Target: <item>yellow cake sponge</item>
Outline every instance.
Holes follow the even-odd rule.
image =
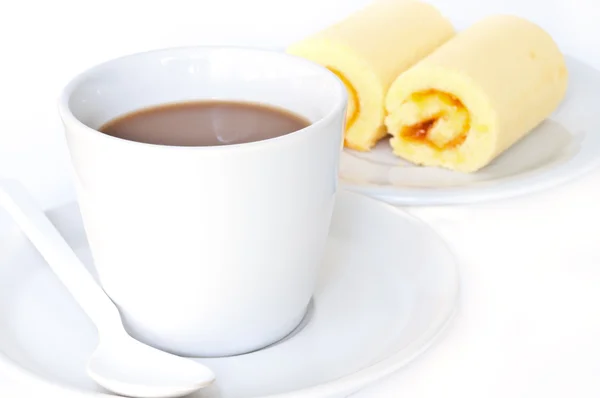
[[[388,91],[385,102],[388,115],[386,119],[387,130],[393,137],[390,142],[395,154],[416,164],[442,167],[461,172],[474,172],[481,169],[523,137],[553,112],[566,94],[568,74],[563,54],[549,34],[536,24],[516,16],[497,15],[483,19],[455,36],[432,53],[397,77]]]
[[[416,0],[378,0],[338,23],[288,47],[287,52],[313,61],[330,69],[343,81],[349,91],[349,97],[346,122],[345,143],[346,147],[362,151],[367,151],[386,135],[384,124],[385,117],[384,100],[389,87],[396,77],[451,38],[455,32],[451,23],[432,5]]]

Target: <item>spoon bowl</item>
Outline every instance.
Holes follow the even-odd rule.
[[[127,335],[116,337],[112,336],[104,342],[101,341],[97,348],[88,361],[87,368],[88,375],[98,383],[108,389],[130,397],[159,398],[182,397],[210,384],[215,378],[214,374],[207,368],[191,360],[169,354],[141,343]]]

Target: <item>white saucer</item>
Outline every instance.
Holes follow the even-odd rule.
[[[372,196],[398,205],[425,205],[471,203],[517,196],[552,187],[577,177],[600,164],[600,113],[597,106],[600,101],[600,71],[593,68],[571,57],[567,57],[567,65],[569,72],[569,88],[563,104],[550,117],[527,136],[486,167],[475,174],[464,174],[439,168],[417,167],[393,155],[386,138],[372,151],[367,154],[345,149],[341,161],[340,178],[345,188]]]
[[[251,397],[290,398],[342,397],[401,368],[429,347],[452,318],[458,294],[458,275],[454,257],[440,237],[422,222],[391,206],[360,195],[339,192],[324,269],[310,309],[301,327],[281,342],[262,350],[241,356],[199,360],[215,370],[218,382],[213,386],[192,397],[209,398],[247,398]],[[22,382],[22,388],[40,388],[44,396],[58,396],[62,398],[109,397],[86,376],[84,365],[96,342],[95,329],[30,244],[0,209],[0,373]],[[75,204],[50,212],[52,219],[81,258],[89,265],[90,255]]]

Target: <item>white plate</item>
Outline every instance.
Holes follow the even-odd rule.
[[[429,347],[448,323],[454,312],[458,290],[458,275],[454,257],[440,237],[423,223],[388,205],[360,195],[342,192],[338,195],[325,264],[311,308],[301,327],[281,342],[262,350],[241,356],[200,360],[216,371],[218,383],[193,397],[228,398],[266,397],[289,398],[342,397],[401,368]],[[22,381],[23,387],[41,387],[44,395],[64,398],[105,396],[86,374],[84,365],[96,342],[95,329],[30,244],[0,210],[0,372]],[[51,212],[52,219],[84,262],[90,264],[90,255],[76,206],[72,205]]]
[[[471,203],[526,194],[555,186],[585,173],[600,163],[600,71],[570,57],[566,57],[569,74],[569,87],[564,101],[552,115],[521,141],[517,143],[485,168],[474,174],[465,174],[439,168],[417,167],[392,155],[387,139],[383,140],[372,152],[363,153],[345,149],[342,155],[340,177],[344,187],[398,205],[425,205]]]

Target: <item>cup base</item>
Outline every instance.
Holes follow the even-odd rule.
[[[134,322],[123,319],[125,329],[130,336],[141,342],[150,346],[169,353],[184,357],[193,358],[210,358],[229,357],[248,354],[254,352],[276,345],[290,338],[304,328],[310,319],[312,304],[312,298],[309,303],[300,314],[292,318],[276,331],[270,333],[267,339],[261,340],[250,345],[242,345],[234,343],[228,344],[219,343],[218,345],[200,342],[194,342],[193,347],[189,342],[183,343],[175,335],[169,336],[165,336],[141,327]]]

